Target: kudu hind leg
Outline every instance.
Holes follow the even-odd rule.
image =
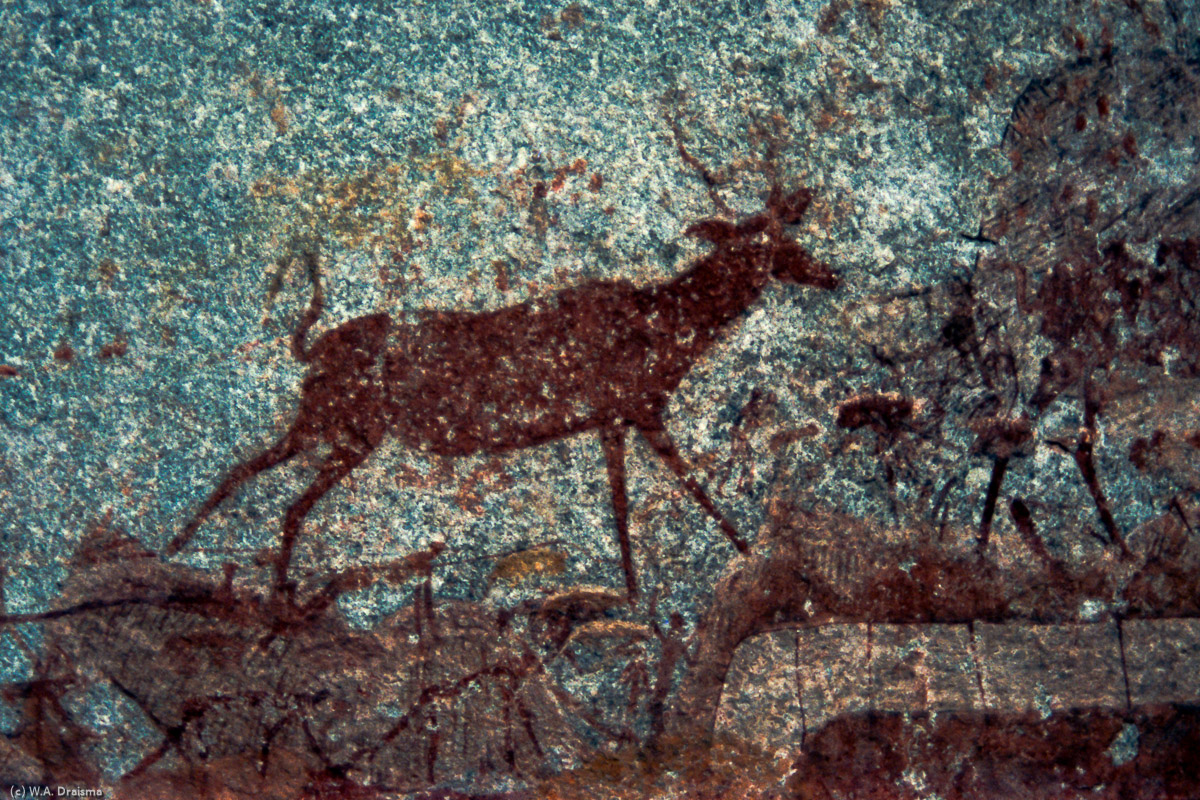
[[[275,587],[277,592],[282,592],[291,599],[292,588],[288,581],[287,576],[293,550],[302,522],[318,500],[365,460],[369,452],[339,450],[329,457],[321,467],[317,476],[305,491],[286,511],[283,528],[280,551],[275,564]]]
[[[167,555],[173,555],[186,546],[205,519],[245,481],[290,459],[306,448],[294,428],[272,447],[231,470],[217,488],[208,498],[182,532],[168,544],[166,551]]]
[[[688,475],[688,466],[678,452],[672,440],[664,429],[655,427],[638,427],[641,434],[677,477],[681,484],[716,522],[738,551],[743,554],[750,552],[747,543],[741,538],[736,529],[719,511],[701,486]]]
[[[618,427],[602,428],[600,434],[606,462],[606,468],[611,491],[614,514],[616,522],[623,569],[627,588],[627,595],[631,605],[635,602],[637,595],[637,587],[632,558],[628,524],[628,501],[625,476],[625,429]]]

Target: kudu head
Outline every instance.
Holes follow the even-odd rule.
[[[816,260],[785,231],[783,227],[797,224],[811,203],[812,195],[808,189],[802,188],[785,196],[778,186],[774,186],[768,198],[765,211],[737,223],[716,219],[703,220],[686,228],[685,234],[711,242],[719,249],[730,248],[743,244],[759,244],[765,239],[771,264],[770,275],[784,282],[809,285],[827,289],[836,288],[840,282],[838,276],[826,265]]]

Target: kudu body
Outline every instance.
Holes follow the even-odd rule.
[[[331,448],[312,483],[286,511],[276,569],[276,589],[291,593],[286,574],[301,523],[316,502],[363,461],[390,433],[407,446],[441,456],[463,456],[477,452],[504,453],[596,429],[605,455],[625,580],[631,602],[637,592],[628,531],[628,502],[625,483],[625,432],[636,428],[741,553],[748,547],[693,478],[664,427],[662,415],[671,395],[695,362],[761,294],[771,279],[833,289],[838,278],[786,234],[784,226],[798,222],[811,200],[807,189],[786,196],[774,189],[763,212],[737,223],[711,219],[692,225],[686,233],[712,242],[714,250],[671,281],[639,288],[626,281],[594,281],[560,291],[548,297],[484,313],[432,312],[406,324],[381,313],[351,319],[305,347],[306,334],[323,309],[316,253],[305,254],[315,288],[312,303],[293,336],[293,353],[311,367],[303,385],[299,411],[290,430],[272,447],[231,470],[168,549],[171,554],[183,547],[208,515],[244,481],[324,442]]]

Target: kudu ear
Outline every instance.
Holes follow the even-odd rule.
[[[715,219],[708,219],[696,223],[688,227],[685,231],[685,235],[707,241],[719,245],[738,237],[738,231],[737,226],[731,223]]]
[[[784,197],[780,189],[776,184],[772,189],[766,205],[771,213],[783,224],[797,224],[811,203],[812,195],[810,190],[802,188]]]

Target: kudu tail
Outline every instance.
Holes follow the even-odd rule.
[[[174,555],[187,545],[191,538],[211,513],[242,484],[256,475],[290,459],[305,448],[298,429],[294,428],[277,443],[269,449],[234,468],[208,498],[182,532],[169,543],[166,549],[166,555]],[[302,363],[309,363],[312,355],[305,342],[309,330],[323,312],[324,297],[320,279],[318,251],[314,248],[304,252],[303,257],[309,278],[313,285],[313,294],[308,308],[304,313],[292,336],[291,349],[295,358]]]
[[[310,329],[320,316],[324,307],[324,297],[320,279],[319,262],[319,254],[314,249],[305,251],[303,255],[309,278],[313,285],[313,293],[309,307],[304,313],[292,336],[291,347],[294,356],[300,363],[308,363],[311,359],[312,353],[307,347],[305,341]]]

